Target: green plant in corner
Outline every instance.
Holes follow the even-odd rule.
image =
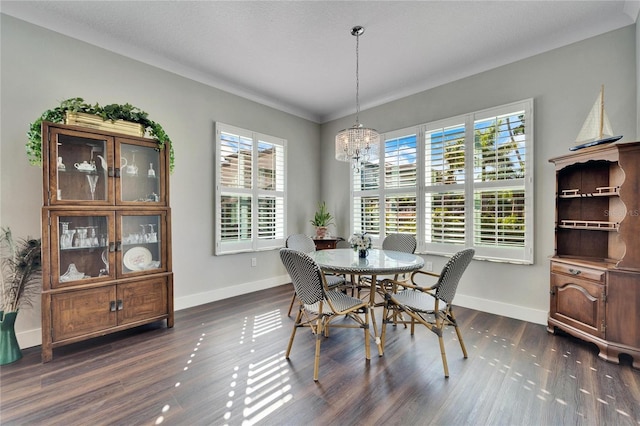
[[[43,120],[55,123],[64,123],[66,112],[86,113],[100,116],[104,121],[109,120],[113,121],[122,120],[137,123],[143,126],[158,143],[158,149],[164,149],[165,144],[169,143],[170,173],[174,171],[175,156],[172,142],[160,124],[149,119],[147,113],[127,103],[123,105],[112,104],[102,107],[98,104],[92,105],[85,103],[83,98],[71,98],[61,102],[59,107],[44,111],[42,115],[31,124],[27,133],[29,140],[26,145],[27,155],[30,163],[34,165],[42,165],[42,139],[41,128]]]
[[[318,209],[315,214],[314,219],[310,221],[315,227],[326,227],[333,224],[333,216],[327,211],[326,207],[326,203],[323,201],[318,203]]]

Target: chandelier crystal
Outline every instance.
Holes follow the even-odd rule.
[[[359,38],[364,32],[363,26],[356,26],[351,29],[351,34],[356,37],[356,122],[352,127],[342,130],[336,135],[335,142],[335,158],[340,161],[351,162],[355,172],[359,172],[363,164],[377,159],[379,150],[380,136],[376,130],[364,127],[359,121],[360,104],[359,101]]]

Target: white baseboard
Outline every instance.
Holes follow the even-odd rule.
[[[18,332],[16,332],[16,336],[20,347],[24,349],[27,348],[41,345],[42,341],[42,331],[40,327],[35,329]]]
[[[478,298],[461,294],[457,294],[454,301],[454,305],[489,313],[516,319],[524,321],[543,325],[547,324],[548,311],[529,308],[521,306],[485,299]]]
[[[185,309],[241,295],[282,285],[291,282],[289,275],[284,275],[263,280],[246,283],[223,288],[210,291],[177,298],[174,301],[174,310],[180,310]]]
[[[288,275],[284,275],[267,279],[223,288],[201,293],[175,298],[174,303],[174,310],[181,310],[241,295],[282,285],[290,282]],[[458,294],[455,300],[455,305],[538,324],[546,325],[548,312],[505,303]],[[41,328],[16,333],[21,349],[41,345]]]

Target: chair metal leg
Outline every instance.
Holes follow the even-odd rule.
[[[445,379],[449,377],[449,373],[446,355],[444,342],[443,338],[440,334],[438,337],[440,348],[443,365],[445,375]]]
[[[291,351],[296,332],[298,327],[299,327],[302,315],[302,310],[299,310],[296,319],[294,323],[292,332],[289,341],[285,356],[288,360]]]
[[[314,373],[313,380],[318,382],[319,376],[319,368],[320,352],[321,342],[323,338],[323,334],[322,332],[324,324],[324,318],[319,315],[317,322],[317,326],[318,332],[316,335],[316,345],[314,363]]]
[[[466,347],[464,343],[462,335],[452,310],[449,310],[449,315],[451,319],[451,324],[454,326],[456,334],[462,350],[464,358],[468,358]]]
[[[294,291],[290,304],[288,311],[287,316],[291,316],[291,312],[295,302],[297,298],[295,291]]]
[[[371,359],[370,350],[370,343],[369,322],[369,309],[365,307],[365,321],[363,325],[364,331],[365,347],[365,351],[366,359],[369,360]]]

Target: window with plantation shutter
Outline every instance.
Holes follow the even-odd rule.
[[[384,152],[380,159],[365,165],[353,176],[353,232],[367,232],[375,242],[380,241],[386,234],[402,232],[416,234],[417,202],[416,194],[417,174],[417,134],[414,130],[394,132],[386,135],[381,148]]]
[[[260,134],[221,123],[216,123],[216,186],[215,255],[222,254],[272,249],[276,249],[284,246],[286,223],[285,156],[286,140]]]
[[[389,233],[404,232],[414,234],[418,242],[418,252],[450,255],[464,248],[473,247],[476,251],[476,258],[522,263],[533,263],[533,99],[518,102],[393,132],[384,135],[379,160],[362,168],[352,179],[353,185],[353,232],[367,231],[379,242]]]

